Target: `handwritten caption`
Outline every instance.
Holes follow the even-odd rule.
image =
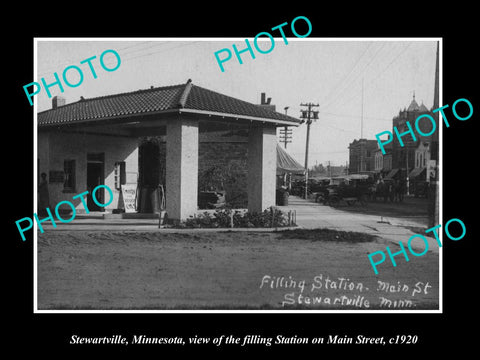
[[[418,281],[410,285],[399,281],[393,283],[377,280],[375,288],[370,288],[361,282],[352,281],[348,278],[342,277],[332,278],[323,274],[319,274],[308,280],[295,278],[291,276],[278,276],[264,275],[259,286],[262,291],[284,289],[281,305],[286,308],[298,306],[302,307],[341,308],[346,307],[364,309],[374,308],[387,309],[403,309],[416,307],[414,300],[423,295],[429,295],[432,287],[429,282]],[[371,292],[376,295],[373,303]]]

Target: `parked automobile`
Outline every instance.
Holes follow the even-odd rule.
[[[226,205],[225,196],[225,191],[200,191],[198,194],[198,205],[199,209],[215,209]]]

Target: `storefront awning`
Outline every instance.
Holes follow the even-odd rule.
[[[277,174],[289,173],[298,174],[303,174],[305,171],[304,167],[299,164],[296,160],[277,144]]]
[[[398,173],[399,169],[392,169],[387,175],[384,179],[386,180],[390,180],[394,178],[394,176]]]
[[[419,176],[423,173],[424,173],[425,169],[426,168],[414,168],[409,174],[409,179],[412,179]]]
[[[353,174],[349,175],[346,175],[345,178],[349,180],[364,180],[369,178],[369,175],[367,174]]]

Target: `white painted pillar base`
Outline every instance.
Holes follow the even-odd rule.
[[[252,126],[249,131],[248,154],[248,179],[247,183],[248,203],[248,212],[261,212],[271,206],[275,206],[276,174],[276,142],[276,127],[265,125],[263,127],[259,126]]]
[[[175,119],[167,122],[166,139],[166,209],[168,218],[175,220],[183,220],[197,213],[198,191],[198,122],[189,120]]]

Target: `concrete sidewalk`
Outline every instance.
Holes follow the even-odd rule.
[[[426,224],[423,217],[411,217],[407,218],[401,217],[389,217],[350,212],[328,206],[310,201],[294,196],[290,196],[288,206],[279,206],[278,208],[284,211],[295,210],[297,215],[297,224],[304,228],[317,228],[322,227],[334,228],[339,230],[365,232],[372,230],[372,226],[376,228],[383,225],[404,226],[419,227],[424,228]]]
[[[316,203],[294,196],[290,196],[288,206],[280,206],[279,208],[285,211],[292,210],[296,211],[297,226],[307,229],[320,228],[327,228],[342,231],[349,231],[367,233],[378,236],[388,242],[397,244],[401,241],[407,250],[408,239],[415,233],[405,227],[407,226],[412,227],[427,228],[423,218],[414,219],[416,218],[384,217],[343,211],[329,206]],[[419,238],[412,241],[411,245],[412,249],[421,253],[425,248],[424,242]],[[439,247],[435,239],[428,237],[422,232],[421,234],[428,240],[429,250],[438,253]]]

